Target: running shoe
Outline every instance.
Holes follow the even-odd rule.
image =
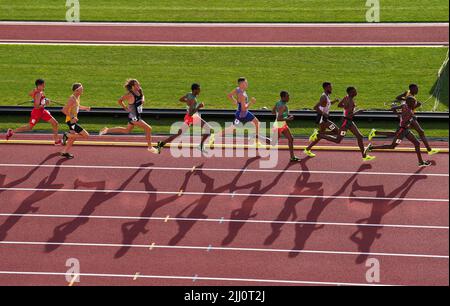
[[[368,140],[371,141],[372,141],[372,140],[376,135],[377,130],[376,129],[372,129],[369,134],[368,136]]]
[[[377,158],[374,156],[367,155],[367,156],[363,158],[364,163],[366,161],[371,161]]]
[[[154,148],[157,150],[157,154],[161,154],[162,148],[163,148],[165,144],[161,141],[160,141],[156,144],[158,145]]]
[[[74,157],[74,155],[70,153],[62,153],[60,154],[62,158],[63,157],[69,159],[73,159]]]
[[[6,133],[5,137],[7,141],[14,135],[14,133],[12,129],[8,129],[7,133]]]
[[[318,138],[318,136],[319,132],[316,128],[311,136],[310,135],[309,141],[312,142],[316,141]]]
[[[68,139],[68,138],[66,131],[63,135],[62,144],[64,146],[66,146]]]
[[[310,150],[305,149],[304,152],[306,155],[312,158],[316,156],[316,154],[315,154]]]
[[[160,154],[160,152],[157,148],[153,147],[149,147],[148,150],[150,152],[154,154]]]
[[[419,163],[419,167],[427,167],[432,165],[433,164],[429,161],[424,161]]]
[[[440,151],[439,149],[430,149],[432,150],[428,151],[428,155],[433,155],[441,152]]]
[[[301,160],[301,159],[295,156],[291,158],[290,161],[290,162],[294,163],[295,162],[300,162]]]
[[[103,136],[107,134],[108,129],[109,128],[105,127],[99,132],[99,136]]]
[[[209,147],[213,146],[215,143],[215,134],[211,134],[209,140]]]

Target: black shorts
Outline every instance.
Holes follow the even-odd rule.
[[[128,122],[133,125],[136,122],[142,121],[140,120],[142,119],[140,114],[137,114],[135,117],[131,115],[128,116]]]
[[[75,133],[79,134],[85,129],[82,127],[77,123],[72,123],[69,121],[67,122],[66,122],[68,126],[70,131],[74,131]]]
[[[321,114],[317,114],[316,120],[316,124],[319,125],[320,125],[325,122],[330,121],[327,119],[329,118]]]

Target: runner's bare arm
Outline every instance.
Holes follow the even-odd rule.
[[[396,101],[404,101],[406,97],[407,93],[408,92],[405,92],[400,95],[396,97]]]
[[[83,111],[89,111],[87,112],[91,111],[91,107],[85,106],[81,106],[80,104],[79,109]]]
[[[320,108],[321,107],[326,107],[327,103],[327,101],[326,97],[321,97],[320,101],[315,105],[314,109],[318,114],[323,115],[324,115],[324,114]]]
[[[227,95],[227,98],[232,102],[235,104],[239,103],[238,102],[235,98],[235,97],[237,93],[235,88],[234,90]]]
[[[130,98],[130,94],[127,94],[123,96],[118,100],[118,104],[126,111],[128,111],[128,106]],[[124,102],[126,101],[127,103],[125,104]]]

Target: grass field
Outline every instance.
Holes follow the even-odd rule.
[[[259,99],[254,108],[271,107],[278,98],[279,91],[285,89],[291,92],[291,109],[312,108],[322,92],[321,83],[327,79],[335,83],[335,96],[343,98],[347,85],[356,85],[360,93],[358,100],[362,109],[383,109],[385,101],[390,101],[412,82],[418,83],[421,88],[419,99],[423,101],[428,98],[436,80],[438,71],[446,55],[447,48],[225,48],[169,47],[103,47],[81,46],[38,46],[0,45],[0,81],[1,105],[16,105],[29,99],[26,95],[34,85],[34,79],[41,77],[47,80],[47,96],[56,101],[65,102],[70,93],[72,82],[82,82],[86,88],[83,104],[100,107],[116,107],[117,99],[124,93],[123,84],[128,77],[139,78],[144,88],[148,102],[146,106],[152,108],[180,108],[185,106],[178,102],[178,98],[189,90],[192,82],[199,82],[203,89],[201,100],[206,102],[208,108],[234,108],[226,98],[226,94],[236,86],[236,79],[240,76],[246,76],[250,82],[249,94]],[[448,112],[448,83],[444,83],[443,93],[439,110]],[[424,110],[432,110],[433,101],[424,105]]]
[[[162,1],[148,0],[135,1],[117,0],[81,0],[80,4],[82,21],[89,21],[180,22],[366,22],[366,0],[273,0],[269,1],[261,0],[249,0],[245,1],[231,0],[166,0]],[[449,2],[445,0],[381,0],[381,22],[404,22],[449,21]],[[59,0],[44,0],[37,2],[33,0],[22,0],[18,1],[0,0],[0,20],[34,20],[61,21],[65,20],[66,10],[65,1]]]
[[[97,134],[103,127],[108,126],[108,127],[123,126],[127,124],[126,118],[95,117],[84,113],[80,115],[80,124],[93,134]],[[448,124],[444,122],[433,122],[425,121],[420,123],[426,131],[427,137],[440,138],[449,138]],[[368,122],[364,120],[358,121],[358,126],[366,137],[372,128],[392,130],[396,130],[398,124],[398,120]],[[313,120],[298,119],[290,123],[291,130],[297,136],[310,136],[316,126]],[[169,134],[171,125],[176,122],[183,118],[162,118],[157,120],[152,118],[146,118],[147,122],[152,125],[154,134]],[[16,128],[25,124],[28,120],[28,116],[9,115],[7,116],[0,116],[0,133],[4,133],[9,128]],[[51,132],[51,126],[46,123],[39,123],[36,127],[36,132]],[[65,118],[57,114],[53,114],[57,120],[61,123],[61,130],[66,131],[68,127],[63,124]],[[221,120],[213,119],[214,122],[220,123],[222,127],[225,126],[225,120]],[[332,118],[338,124],[341,118]],[[133,133],[143,133],[138,128]],[[266,121],[267,127],[271,128],[271,123]]]

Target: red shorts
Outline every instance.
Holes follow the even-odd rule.
[[[190,127],[195,124],[195,123],[198,122],[198,118],[199,119],[198,115],[191,116],[188,114],[186,114],[184,118],[184,123],[189,127]]]
[[[49,121],[52,119],[50,112],[43,108],[39,108],[41,109],[33,109],[31,113],[31,117],[29,123],[31,127],[33,127],[41,120],[48,122]]]
[[[277,128],[278,132],[278,136],[279,138],[283,135],[285,131],[289,130],[289,126],[286,124],[281,128]]]

